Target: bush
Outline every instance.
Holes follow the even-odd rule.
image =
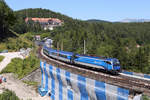
[[[6,41],[6,46],[8,50],[10,50],[14,51],[15,50],[16,51],[20,49],[21,48],[27,48],[32,46],[32,42],[26,41],[20,37],[20,38],[15,39],[13,38],[9,38],[7,42]]]
[[[14,92],[11,91],[7,89],[1,94],[0,95],[0,100],[19,100],[19,99]]]
[[[4,56],[0,56],[0,63],[4,58]]]
[[[8,38],[4,40],[6,41],[0,41],[0,51],[2,51],[6,49],[10,51],[16,51],[20,49],[21,48],[29,48],[30,47],[31,48],[33,44],[32,39],[33,41],[33,37],[32,33],[25,33],[27,34],[20,35],[19,34],[17,38],[13,37],[15,38]]]
[[[142,100],[150,100],[150,97],[149,97],[145,95],[143,95],[142,98]]]

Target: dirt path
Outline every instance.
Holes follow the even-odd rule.
[[[50,100],[50,97],[46,96],[45,97],[41,97],[36,91],[36,88],[31,86],[29,86],[21,81],[21,80],[16,79],[14,75],[15,74],[3,74],[3,75],[7,80],[7,82],[2,83],[0,86],[0,91],[4,89],[2,88],[8,89],[14,91],[19,98],[25,100]]]

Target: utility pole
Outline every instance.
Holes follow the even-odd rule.
[[[87,41],[84,40],[84,54],[86,54],[86,45],[85,47],[86,43],[85,42]]]
[[[57,42],[57,51],[59,51],[59,42]]]
[[[57,42],[57,52],[59,52],[59,42]],[[57,56],[59,56],[59,53],[57,53]]]
[[[61,49],[63,52],[63,40],[61,43]]]

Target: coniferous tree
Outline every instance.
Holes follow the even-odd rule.
[[[15,21],[15,17],[12,10],[11,10],[5,2],[4,0],[0,0],[0,39],[4,39],[6,37],[10,35],[11,34],[7,34],[9,33],[9,29],[11,28]]]

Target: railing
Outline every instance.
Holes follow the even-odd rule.
[[[150,79],[150,75],[138,73],[132,72],[130,72],[123,70],[122,73],[130,75],[138,76],[138,77]]]

